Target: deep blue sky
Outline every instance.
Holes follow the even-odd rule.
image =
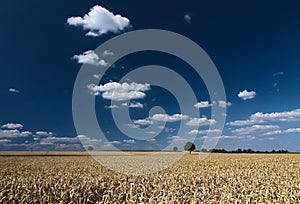
[[[249,148],[261,150],[286,149],[293,151],[300,151],[300,117],[299,113],[300,103],[299,87],[300,63],[299,57],[300,49],[300,1],[161,1],[88,1],[40,1],[34,0],[22,1],[5,1],[0,3],[0,14],[2,28],[0,32],[0,59],[1,63],[0,88],[1,101],[0,106],[0,150],[15,149],[31,149],[35,137],[35,149],[76,149],[81,148],[74,139],[77,135],[72,118],[72,95],[74,82],[81,65],[73,57],[86,51],[95,49],[104,42],[122,33],[142,29],[162,29],[172,31],[188,37],[202,47],[214,62],[223,80],[228,102],[232,104],[227,109],[227,122],[222,135],[227,136],[220,140],[217,147],[226,149]],[[73,16],[84,16],[94,5],[99,5],[130,20],[130,27],[117,33],[109,33],[96,37],[84,36],[87,31],[78,26],[67,25],[67,19]],[[175,135],[179,122],[166,123],[168,128],[172,127],[174,131],[164,131],[156,140],[146,144],[140,144],[137,140],[124,142],[123,140],[129,140],[116,129],[111,118],[110,109],[105,108],[111,101],[96,95],[97,116],[108,115],[104,129],[108,132],[106,136],[120,148],[145,149],[158,149],[162,145],[166,145],[172,138],[184,140],[185,135]],[[170,67],[179,73],[181,68],[188,65],[165,54],[149,52],[132,55],[118,61],[101,82],[103,84],[119,80],[122,75],[137,67],[153,63]],[[149,109],[156,104],[166,107],[169,115],[181,112],[174,98],[161,90],[152,87],[143,99],[133,100],[142,104],[144,108],[131,108],[132,120],[147,118]],[[242,126],[229,125],[236,120],[250,120],[250,116],[260,111],[264,116],[264,122],[253,120]],[[255,98],[243,100],[237,96],[243,90],[256,92]],[[210,101],[203,85],[203,90],[197,90],[198,101]],[[194,79],[193,72],[182,73],[191,84],[202,83],[198,78]],[[210,118],[210,108],[204,108],[203,113]],[[22,127],[7,127],[8,123],[21,124]],[[197,148],[201,147],[201,139],[196,141]],[[190,23],[183,17],[187,14],[191,19]],[[274,115],[266,115],[274,111]],[[199,138],[206,136],[199,134]]]

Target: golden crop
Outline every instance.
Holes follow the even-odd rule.
[[[227,203],[300,203],[300,155],[290,154],[281,155],[261,154],[212,154],[205,161],[200,161],[198,155],[191,155],[187,154],[182,159],[166,169],[152,174],[140,176],[126,175],[114,172],[100,165],[89,156],[54,156],[48,157],[38,156],[0,157],[0,174],[1,178],[0,189],[0,203]]]

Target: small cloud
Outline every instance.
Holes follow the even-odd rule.
[[[168,137],[168,139],[174,142],[179,141],[185,141],[186,139],[180,136],[171,136],[173,137]]]
[[[192,21],[191,16],[188,12],[187,14],[184,15],[184,18],[187,23],[191,23],[191,19]]]
[[[156,142],[156,139],[154,138],[152,138],[145,141],[152,142]]]
[[[213,104],[210,104],[209,101],[203,101],[199,102],[195,104],[194,105],[195,108],[205,108],[213,106]]]
[[[222,131],[218,129],[214,129],[210,130],[211,129],[207,130],[198,130],[194,129],[196,130],[192,130],[187,134],[193,134],[191,135],[197,134],[201,134],[205,135],[209,133],[213,133],[220,134]]]
[[[53,133],[52,132],[42,131],[37,131],[35,134],[35,135],[40,136],[48,136],[46,137],[50,136],[48,137],[53,136]]]
[[[131,108],[143,108],[144,107],[143,104],[142,104],[139,102],[132,102],[128,103],[122,103],[122,107],[123,106]]]
[[[123,140],[124,143],[131,144],[135,144],[136,143],[135,140]]]
[[[9,91],[10,92],[15,93],[19,93],[20,91],[14,88],[10,88]]]
[[[243,100],[247,100],[255,98],[256,94],[256,92],[254,91],[249,91],[245,90],[241,92],[239,92],[238,97],[242,99]]]
[[[98,66],[108,66],[108,64],[105,60],[101,59],[100,58],[93,50],[90,50],[86,51],[82,54],[78,55],[74,55],[73,58],[73,59],[77,60],[78,63],[84,64],[88,64]]]
[[[97,79],[100,79],[102,75],[103,74],[94,74],[93,77]]]
[[[158,133],[154,131],[149,131],[145,133],[150,134],[156,135]]]
[[[106,109],[115,109],[120,107],[117,105],[111,105],[109,106],[105,106]]]
[[[114,53],[113,52],[109,50],[105,50],[102,54],[103,57],[110,56],[114,56]]]
[[[23,127],[23,125],[16,123],[8,123],[3,125],[2,124],[1,129],[22,129]]]
[[[4,144],[9,143],[12,141],[8,139],[0,139],[0,144]]]
[[[230,102],[228,102],[220,100],[219,102],[218,100],[218,106],[224,108],[232,106],[232,103]]]
[[[208,119],[205,117],[201,118],[194,118],[187,122],[186,124],[189,126],[203,126],[215,124],[217,122],[213,119]]]
[[[188,119],[191,118],[187,115],[181,114],[175,114],[171,115],[165,114],[156,114],[152,116],[151,119],[157,121],[172,122],[174,122]]]
[[[143,125],[141,126],[149,125],[153,124],[153,121],[147,118],[145,119],[134,120],[134,124],[137,125]]]
[[[273,73],[272,76],[274,77],[284,75],[284,72],[275,72],[277,73]]]
[[[68,25],[81,27],[85,30],[89,30],[88,31],[85,35],[95,37],[112,32],[113,33],[118,33],[122,31],[126,28],[130,27],[130,21],[128,18],[124,17],[119,14],[114,14],[105,8],[101,7],[103,6],[96,5],[94,7],[90,9],[90,12],[82,17],[76,16],[78,17],[71,17],[67,19],[67,23]]]
[[[124,101],[134,99],[140,99],[145,97],[147,95],[143,92],[150,90],[150,84],[139,84],[134,82],[130,83],[126,83],[110,82],[103,85],[99,85],[91,84],[87,85],[88,89],[95,95],[99,95],[102,94],[103,99],[107,99],[117,101]]]

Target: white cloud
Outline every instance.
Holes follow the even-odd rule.
[[[201,118],[194,118],[187,122],[186,124],[189,126],[204,126],[214,124],[217,122],[213,119],[208,119],[205,117]]]
[[[102,75],[103,74],[94,74],[93,77],[97,79],[100,79]]]
[[[167,115],[169,114],[154,114],[151,118],[152,120],[159,121],[170,122],[174,122],[188,119],[191,118],[187,115],[179,114]]]
[[[149,131],[145,133],[150,134],[156,135],[158,133],[154,131]]]
[[[153,124],[153,121],[148,118],[144,119],[142,119],[134,120],[134,124],[137,125],[149,125]]]
[[[181,141],[185,141],[186,139],[180,136],[170,136],[172,137],[168,137],[168,139],[174,141],[172,142]]]
[[[249,120],[235,120],[237,121],[228,122],[227,125],[232,126],[245,126],[252,125],[260,123],[263,123],[263,121]]]
[[[136,143],[135,140],[130,139],[128,140],[123,140],[124,143],[131,144],[135,144]]]
[[[284,133],[300,133],[300,128],[290,128],[286,130],[284,130]]]
[[[255,98],[256,94],[256,92],[254,91],[249,91],[245,90],[241,92],[239,92],[238,97],[242,99],[243,100],[247,100]]]
[[[199,102],[195,104],[194,105],[195,108],[205,108],[210,107],[214,104],[210,104],[209,101],[203,101]]]
[[[45,145],[52,145],[58,143],[79,143],[79,138],[75,137],[60,137],[48,136],[50,137],[41,138],[40,143],[40,144]]]
[[[14,88],[10,88],[9,91],[10,92],[15,93],[19,93],[20,91]]]
[[[284,72],[275,72],[277,73],[273,73],[272,76],[274,77],[282,75],[284,75]]]
[[[282,131],[280,130],[275,130],[273,131],[267,132],[263,134],[263,135],[267,136],[272,135],[282,134]]]
[[[232,106],[232,103],[230,102],[228,102],[222,100],[218,101],[218,103],[217,104],[214,100],[212,103],[209,103],[209,101],[202,101],[195,104],[194,105],[195,108],[205,108],[210,107],[215,105],[219,105],[218,106],[223,108],[227,107]]]
[[[39,136],[51,136],[54,134],[52,132],[42,131],[37,131],[35,134]]]
[[[9,129],[11,130],[0,130],[0,138],[11,138],[26,137],[30,136],[32,133],[28,131],[24,131],[22,132],[18,130],[14,129],[15,130]]]
[[[112,109],[119,108],[119,106],[117,105],[108,105],[110,106],[105,106],[106,109]]]
[[[22,124],[14,123],[8,123],[1,126],[2,129],[22,129],[23,127],[23,125]]]
[[[33,134],[31,133],[33,132],[28,131],[24,131],[20,133],[20,136],[23,137],[27,137]]]
[[[119,145],[122,143],[118,141],[112,141],[110,142],[104,142],[104,143],[103,147],[107,147],[105,148],[110,147],[111,147],[115,145]]]
[[[141,125],[131,124],[127,124],[126,126],[130,127],[131,128],[139,128],[140,126]]]
[[[103,57],[110,56],[114,56],[114,53],[113,52],[109,50],[105,50],[102,54]]]
[[[102,98],[117,101],[122,101],[134,99],[140,99],[145,97],[147,95],[143,92],[150,90],[150,84],[141,84],[133,82],[129,83],[126,83],[110,82],[103,85],[100,85],[90,84],[87,86],[90,91],[95,95],[100,95],[101,92],[102,94]]]
[[[232,106],[232,103],[230,102],[228,102],[220,100],[221,101],[218,101],[219,108],[220,107],[224,108]]]
[[[290,129],[282,130],[277,130],[264,133],[263,135],[269,136],[270,135],[275,135],[287,133],[300,133],[300,128],[288,128]]]
[[[89,13],[84,15],[83,17],[71,17],[67,19],[67,24],[74,26],[78,26],[83,27],[84,30],[88,30],[87,36],[94,36],[94,37],[103,35],[110,32],[117,33],[124,30],[126,28],[130,26],[130,22],[129,19],[120,15],[119,14],[115,15],[111,12],[105,8],[102,7],[98,5],[97,5],[92,8],[91,8]]]
[[[296,109],[291,111],[278,112],[266,113],[258,112],[252,115],[251,115],[250,119],[256,121],[262,120],[265,121],[280,121],[287,122],[296,121],[300,121],[300,109]]]
[[[124,102],[126,103],[122,103],[122,107],[123,106],[131,108],[143,108],[144,107],[142,103],[138,102],[132,102],[128,103]]]
[[[188,13],[184,15],[184,18],[186,22],[191,23],[191,19],[192,21],[190,14]]]
[[[77,60],[78,63],[84,64],[88,64],[98,66],[108,66],[108,64],[105,60],[101,59],[100,58],[93,50],[90,50],[86,51],[82,54],[78,55],[74,55],[73,58],[73,59]]]
[[[5,144],[11,142],[11,140],[5,139],[0,139],[0,144]]]
[[[191,134],[204,134],[213,133],[220,134],[222,131],[218,129],[208,130],[199,130],[193,129],[195,130],[192,130],[188,133]]]
[[[249,134],[255,132],[260,132],[274,130],[279,130],[280,128],[279,126],[275,125],[254,125],[250,127],[240,128],[236,129],[232,131],[233,134],[244,135]]]
[[[156,139],[154,138],[152,138],[145,141],[152,142],[156,142]]]

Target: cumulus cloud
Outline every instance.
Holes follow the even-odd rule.
[[[209,101],[203,101],[199,102],[195,104],[194,105],[195,108],[205,108],[210,107],[214,104],[210,104]]]
[[[228,102],[221,100],[217,102],[213,101],[212,103],[209,103],[209,101],[202,101],[195,104],[194,105],[195,108],[205,108],[210,107],[215,105],[219,105],[218,106],[223,108],[231,106],[233,104],[230,102]]]
[[[260,120],[252,120],[246,119],[248,120],[238,120],[226,123],[228,124],[226,125],[233,126],[245,126],[257,124],[264,123],[264,121]]]
[[[106,109],[110,109],[121,108],[117,105],[108,105],[110,106],[105,106]]]
[[[284,130],[284,133],[300,133],[300,128],[290,128],[286,130]]]
[[[149,131],[145,133],[150,134],[156,135],[158,133],[154,131]]]
[[[184,18],[187,23],[191,23],[191,19],[192,21],[191,16],[188,12],[187,14],[184,15]]]
[[[138,102],[131,102],[129,103],[122,103],[122,107],[123,106],[131,108],[143,108],[144,107],[142,103]]]
[[[152,120],[159,121],[170,122],[174,122],[188,119],[191,118],[187,115],[181,114],[175,114],[171,115],[165,114],[154,114],[151,118]]]
[[[73,26],[78,26],[83,28],[83,29],[88,31],[85,35],[90,36],[97,37],[110,32],[115,33],[117,33],[124,30],[125,29],[130,26],[130,21],[128,18],[124,17],[119,14],[114,14],[105,8],[101,6],[97,5],[92,8],[91,8],[89,13],[84,15],[83,17],[71,17],[67,19],[67,24]]]
[[[12,142],[10,141],[12,140],[5,139],[0,139],[0,144],[4,144]]]
[[[224,108],[232,106],[232,103],[230,102],[228,102],[220,100],[219,102],[218,100],[218,106]]]
[[[192,130],[188,133],[193,135],[196,134],[204,134],[204,135],[209,133],[213,133],[220,134],[222,131],[218,129],[206,130],[199,130],[193,129],[195,130]]]
[[[215,124],[217,122],[213,119],[208,119],[205,117],[201,118],[194,118],[190,120],[186,123],[189,126],[203,126]]]
[[[254,125],[252,126],[243,128],[239,128],[232,131],[233,134],[241,135],[245,135],[250,134],[256,132],[261,132],[273,130],[278,130],[281,128],[277,125]]]
[[[51,136],[54,134],[52,132],[42,131],[37,131],[35,134],[35,135],[40,136]]]
[[[266,113],[258,112],[254,114],[253,113],[250,117],[251,120],[257,121],[261,120],[266,121],[280,121],[285,122],[300,121],[300,109],[295,109],[295,110],[279,112]]]
[[[104,142],[104,143],[103,147],[107,148],[111,147],[115,145],[119,145],[122,143],[118,141],[111,141],[109,142]]]
[[[25,131],[21,132],[20,130],[14,129],[13,130],[11,129],[7,130],[0,130],[0,138],[14,138],[23,137],[27,137],[31,135],[32,135],[32,133],[28,131]]]
[[[78,63],[84,64],[88,64],[98,66],[108,66],[108,64],[104,59],[100,59],[100,58],[93,50],[90,50],[86,51],[82,54],[79,55],[75,55],[74,54],[73,59],[77,60]]]
[[[141,126],[149,125],[153,124],[153,121],[148,118],[144,119],[140,119],[136,120],[133,121],[135,125],[143,125]]]
[[[23,127],[23,125],[22,124],[14,123],[8,123],[1,126],[2,129],[22,129]]]
[[[10,88],[9,91],[10,92],[15,93],[19,93],[20,91],[19,90],[14,88]]]
[[[123,140],[124,143],[131,144],[135,144],[136,143],[135,140],[131,139],[127,140]]]
[[[256,94],[256,92],[254,91],[249,91],[245,90],[241,92],[239,92],[238,97],[242,99],[243,100],[247,100],[255,98]]]
[[[100,79],[102,75],[103,74],[94,74],[93,77],[97,79]]]
[[[270,135],[274,135],[285,134],[296,133],[300,133],[300,128],[288,128],[290,129],[282,130],[277,130],[264,133],[263,135],[269,136]]]
[[[172,137],[168,137],[168,139],[174,142],[179,141],[185,141],[186,139],[180,136],[170,136]]]
[[[103,85],[99,85],[91,84],[87,85],[88,89],[95,95],[100,95],[102,92],[102,98],[117,101],[122,101],[134,99],[140,99],[145,97],[147,95],[143,92],[150,90],[150,84],[141,84],[133,82],[131,83],[126,83],[110,82],[108,83]]]

